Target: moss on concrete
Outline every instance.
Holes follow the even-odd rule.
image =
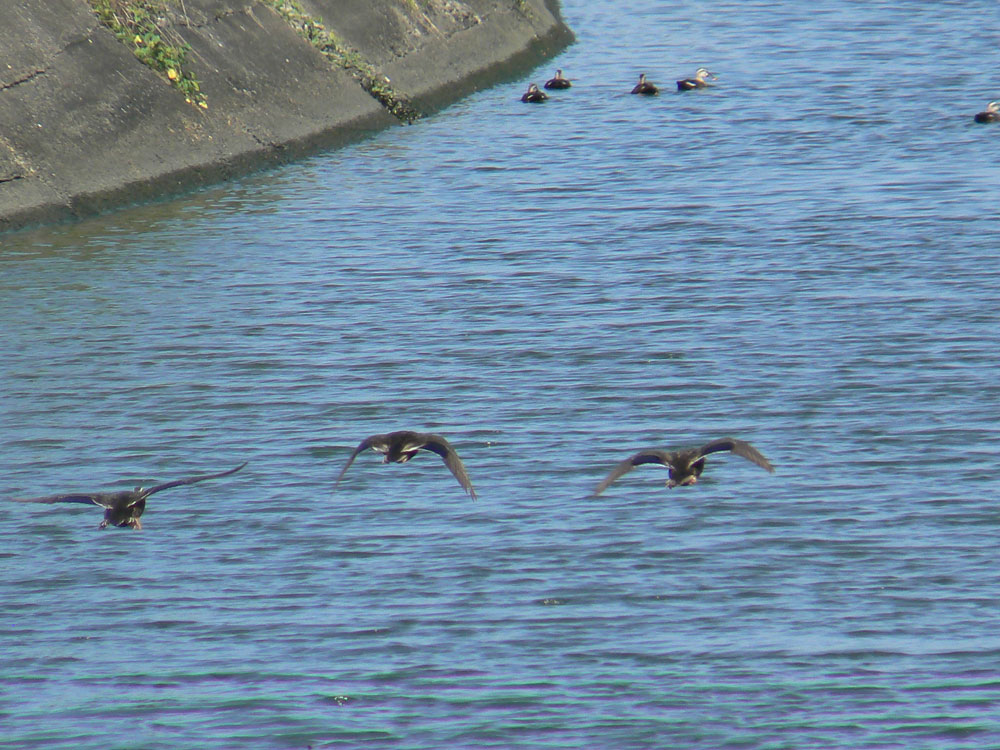
[[[225,180],[249,171],[342,144],[448,104],[470,92],[526,70],[566,46],[573,37],[557,17],[553,0],[525,0],[525,13],[511,0],[294,0],[307,34],[293,28],[270,0],[46,0],[42,2],[0,3],[0,230],[79,217]],[[166,59],[167,68],[155,70],[139,59],[149,52],[148,34],[185,53],[182,59],[162,48],[150,57]],[[121,17],[125,8],[147,8],[155,27],[130,29]],[[177,80],[195,80],[209,107],[192,106],[175,86]],[[131,39],[99,19],[92,3],[108,2]]]
[[[190,47],[176,36],[166,22],[167,3],[162,0],[89,0],[96,15],[115,35],[123,43],[130,48],[138,59],[154,70],[160,73],[176,88],[184,94],[187,103],[207,108],[207,102],[197,79],[187,67],[187,57]]]
[[[412,122],[421,116],[406,97],[393,90],[389,78],[380,73],[355,50],[350,49],[344,42],[326,28],[321,19],[310,16],[296,0],[267,0],[272,7],[303,37],[335,65],[347,71],[360,83],[363,88],[397,118],[405,122]]]

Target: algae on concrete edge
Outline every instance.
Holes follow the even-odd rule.
[[[376,99],[401,121],[412,122],[422,116],[407,99],[393,90],[387,77],[378,73],[358,52],[349,49],[334,33],[327,31],[321,20],[308,15],[296,0],[265,0],[269,5],[296,31],[334,64],[350,73],[370,95]]]
[[[166,3],[162,0],[89,0],[91,6],[97,16],[115,35],[121,42],[129,46],[137,58],[150,67],[165,76],[172,85],[183,93],[187,102],[207,109],[207,101],[195,76],[183,67],[190,47],[182,41],[175,45],[164,40],[164,35],[168,33],[165,27]]]

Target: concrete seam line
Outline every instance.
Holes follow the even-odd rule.
[[[308,15],[296,0],[261,0],[292,27],[297,33],[314,47],[335,66],[346,71],[359,82],[362,88],[380,103],[399,120],[409,123],[419,119],[422,115],[413,106],[406,97],[393,90],[388,77],[380,73],[356,51],[352,50],[333,33],[327,30],[321,19]]]

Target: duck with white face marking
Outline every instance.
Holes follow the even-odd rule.
[[[527,103],[540,103],[546,101],[548,98],[547,94],[541,91],[536,83],[531,83],[529,86],[527,91],[521,96],[521,101]]]
[[[707,79],[717,80],[718,76],[703,67],[697,70],[693,77],[681,79],[677,81],[677,87],[678,91],[686,91],[709,87]]]
[[[646,74],[641,72],[638,82],[631,91],[631,94],[636,95],[640,95],[653,96],[658,94],[659,90],[657,86],[646,79]]]
[[[146,507],[146,499],[155,493],[175,487],[223,477],[233,474],[245,467],[247,461],[235,468],[220,473],[193,476],[156,485],[148,489],[140,487],[131,490],[101,493],[73,493],[30,498],[13,498],[14,502],[31,503],[79,503],[96,505],[105,508],[104,518],[99,526],[100,530],[110,526],[142,530],[140,519]]]
[[[554,90],[565,89],[571,88],[571,81],[565,78],[561,69],[557,69],[555,76],[544,83],[544,89]]]
[[[974,117],[974,121],[978,123],[993,123],[1000,122],[1000,102],[994,101],[990,101],[987,105],[985,110],[976,114]]]
[[[411,459],[421,450],[429,451],[439,455],[462,487],[474,501],[477,497],[464,466],[456,451],[444,437],[436,434],[404,430],[383,434],[373,435],[363,440],[353,451],[336,480],[334,486],[334,491],[358,454],[369,448],[384,455],[383,462],[405,463]]]
[[[655,448],[642,450],[617,464],[595,490],[593,495],[598,496],[613,482],[637,466],[652,463],[668,467],[669,477],[666,484],[668,489],[679,486],[687,486],[696,483],[703,472],[707,455],[717,452],[728,451],[744,458],[772,473],[774,469],[770,462],[755,448],[747,442],[728,437],[712,441],[700,447],[671,451]]]

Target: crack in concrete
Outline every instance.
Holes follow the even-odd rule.
[[[46,75],[55,59],[67,52],[69,49],[77,45],[89,42],[95,26],[91,25],[85,29],[85,33],[65,43],[53,53],[48,56],[44,63],[47,66],[43,68],[36,68],[28,72],[17,79],[5,84],[0,83],[0,92],[20,85],[29,82],[39,76]]]
[[[30,81],[40,75],[44,75],[47,71],[47,69],[36,69],[31,71],[19,78],[7,84],[0,85],[0,91],[9,89]]]

